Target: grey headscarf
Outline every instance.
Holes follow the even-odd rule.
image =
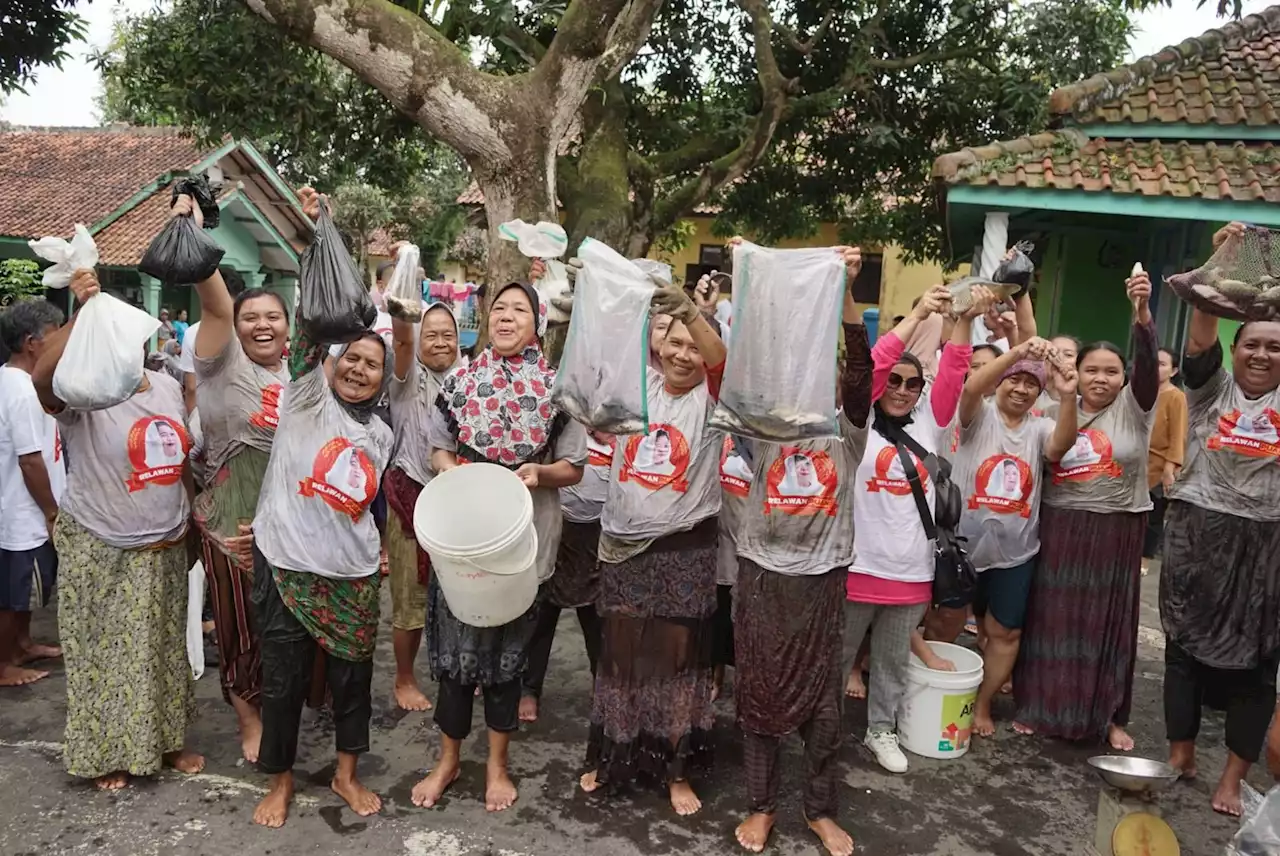
[[[394,372],[394,352],[378,334],[370,330],[361,335],[355,342],[366,341],[376,342],[383,351],[384,355],[383,371],[380,388],[366,400],[354,403],[348,402],[340,397],[330,382],[330,390],[334,398],[349,416],[362,424],[368,424],[375,415],[377,408],[387,391]],[[335,360],[334,369],[336,374],[338,362],[354,342],[345,344]]]
[[[425,308],[422,316],[424,321],[428,313],[437,310],[447,313],[454,325],[455,331],[455,349],[454,360],[448,368],[441,372],[434,371],[421,362],[416,349],[414,356],[424,376],[429,376],[438,387],[443,383],[448,374],[458,367],[461,363],[461,346],[457,339],[459,335],[459,326],[455,311],[450,304],[440,301],[434,301]],[[421,336],[421,324],[416,329],[415,341]]]

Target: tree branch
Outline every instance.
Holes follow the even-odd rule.
[[[936,62],[945,62],[955,59],[970,58],[976,56],[980,51],[972,47],[937,51],[928,51],[901,58],[870,58],[869,63],[871,68],[886,70],[901,70],[913,68],[919,65]]]
[[[511,154],[497,127],[516,78],[501,78],[476,70],[462,50],[414,13],[385,0],[242,0],[246,7],[299,42],[306,44],[337,60],[384,95],[393,106],[468,159],[500,163]]]
[[[503,26],[499,38],[519,53],[530,66],[534,65],[544,57],[548,48],[530,33],[517,25],[509,23]]]
[[[800,41],[794,30],[781,23],[775,23],[775,29],[792,49],[807,57],[811,54],[815,46],[821,41],[834,18],[834,9],[829,8],[807,41]]]

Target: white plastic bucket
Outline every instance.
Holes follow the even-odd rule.
[[[954,663],[957,671],[952,672],[933,670],[926,667],[918,657],[911,655],[905,696],[898,714],[898,734],[901,745],[915,754],[935,759],[953,759],[963,756],[969,747],[977,692],[983,678],[983,661],[980,655],[962,646],[939,642],[928,642],[935,654]]]
[[[533,507],[530,491],[512,471],[498,465],[479,463],[460,466],[434,477],[423,489],[414,509],[414,527],[418,542],[430,555],[432,570],[453,615],[465,624],[482,627],[500,626],[522,615],[534,601],[538,586],[536,563],[538,540],[532,521]]]

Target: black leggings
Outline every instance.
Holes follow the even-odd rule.
[[[550,654],[562,608],[554,605],[547,598],[539,606],[538,622],[528,648],[528,666],[523,678],[523,694],[537,699],[541,697],[549,662]],[[601,624],[594,603],[576,608],[578,620],[583,635],[591,673],[595,676],[601,641]]]
[[[262,772],[273,774],[290,771],[295,764],[302,709],[311,692],[315,661],[319,646],[283,603],[270,570],[261,554],[255,549],[255,575],[253,595],[256,623],[261,632],[262,685],[261,706],[263,729],[258,765]],[[335,726],[335,744],[338,752],[360,754],[368,751],[370,742],[372,660],[354,662],[321,653],[324,659],[323,668]]]
[[[434,720],[447,737],[460,741],[469,736],[471,729],[473,704],[475,696],[475,684],[463,684],[454,677],[442,676],[438,681],[438,694]],[[521,682],[517,677],[505,682],[482,687],[486,725],[490,730],[498,732],[512,732],[518,730],[518,710],[521,693]]]
[[[1219,669],[1202,664],[1170,640],[1165,653],[1164,703],[1167,737],[1171,741],[1194,741],[1199,731],[1203,706],[1226,710],[1225,743],[1228,749],[1243,760],[1253,763],[1258,760],[1275,707],[1277,659],[1274,655],[1252,669],[1238,670]]]

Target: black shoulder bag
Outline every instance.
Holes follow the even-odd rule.
[[[926,536],[935,542],[935,572],[933,584],[933,605],[950,608],[963,608],[972,601],[977,585],[977,574],[964,549],[966,539],[956,534],[962,506],[961,490],[950,480],[951,466],[949,462],[926,450],[903,430],[898,430],[895,445],[914,498]],[[935,486],[935,512],[931,513],[919,474],[909,451],[922,461]]]

